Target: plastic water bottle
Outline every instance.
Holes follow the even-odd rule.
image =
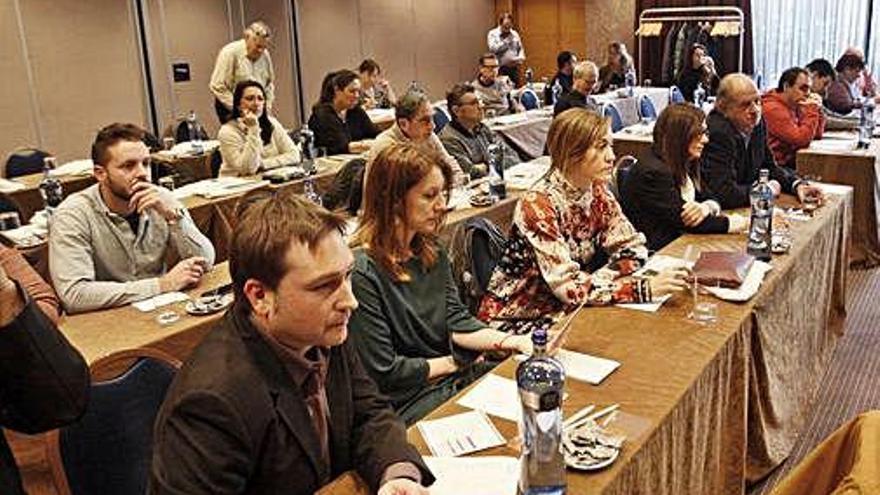
[[[750,192],[751,214],[751,219],[747,245],[747,252],[758,260],[769,261],[771,257],[772,241],[772,220],[774,201],[773,191],[769,184],[769,170],[761,169],[758,182],[754,184]]]
[[[863,149],[869,148],[871,139],[873,135],[874,123],[873,110],[874,112],[874,103],[872,98],[865,98],[860,109],[860,118],[858,131],[858,148]]]
[[[44,158],[43,171],[43,177],[39,184],[39,189],[46,209],[50,210],[60,205],[63,199],[63,186],[60,180],[49,173],[56,168],[56,161],[55,157],[49,156]]]
[[[549,104],[554,104],[559,100],[562,95],[563,91],[562,85],[558,79],[556,79],[553,84],[552,89],[553,100]]]
[[[516,372],[516,377],[522,408],[521,432],[523,443],[520,461],[521,469],[519,484],[520,492],[524,495],[560,495],[566,493],[565,464],[562,449],[562,404],[565,376],[564,368],[557,360],[546,355],[547,335],[546,330],[539,328],[532,332],[533,352],[531,357],[519,365]]]
[[[627,95],[631,97],[634,96],[634,88],[636,84],[636,80],[637,78],[635,73],[633,69],[628,69],[625,74],[625,83]]]
[[[489,180],[490,194],[499,199],[506,199],[506,184],[504,178],[504,148],[498,142],[494,142],[487,146],[487,169]]]
[[[534,73],[532,68],[528,67],[525,71],[526,86],[531,89],[533,89],[533,85]]]
[[[303,194],[305,198],[314,203],[318,205],[323,205],[322,197],[317,191],[315,185],[313,177],[306,177],[303,183]]]
[[[302,154],[302,169],[308,174],[315,173],[316,169],[317,150],[315,146],[315,137],[313,131],[310,130],[307,124],[304,124],[300,132],[300,138]]]
[[[706,91],[702,83],[698,83],[697,87],[694,92],[694,105],[702,110],[704,103],[706,99]]]

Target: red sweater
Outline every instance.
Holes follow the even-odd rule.
[[[796,151],[808,147],[812,140],[821,138],[824,130],[825,118],[820,108],[816,105],[800,105],[794,109],[790,108],[785,101],[781,93],[775,90],[771,90],[762,96],[763,114],[768,128],[768,143],[778,165],[795,168]]]

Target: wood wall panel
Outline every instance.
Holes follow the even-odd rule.
[[[122,121],[144,124],[147,120],[141,66],[130,3],[117,0],[92,0],[80,2],[60,2],[52,0],[28,0],[20,2],[34,79],[43,134],[43,148],[56,154],[61,162],[86,157],[97,130],[108,123]]]
[[[3,117],[0,121],[0,160],[5,161],[8,153],[19,147],[36,147],[39,143],[31,108],[29,87],[26,75],[26,65],[21,46],[18,26],[13,1],[0,2],[0,74],[4,74],[3,89],[3,96],[0,100],[0,113]]]
[[[420,49],[420,39],[430,36],[431,31],[418,34],[416,19],[422,17],[422,12],[427,9],[429,4],[436,3],[436,0],[358,0],[361,38],[360,55],[350,66],[354,66],[366,57],[374,58],[383,68],[394,88],[402,91],[410,81],[419,79],[417,72],[417,57],[426,56]],[[442,19],[434,19],[434,22],[442,24]],[[418,3],[418,8],[414,10],[414,2]]]
[[[601,65],[605,62],[608,43],[615,41],[625,42],[630,53],[634,55],[637,50],[634,34],[635,14],[636,4],[635,0],[616,0],[612,2],[605,0],[585,0],[586,10],[586,28],[589,35],[586,39],[586,55]]]

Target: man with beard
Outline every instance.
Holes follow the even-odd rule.
[[[99,131],[91,150],[95,178],[98,183],[67,198],[58,208],[52,218],[49,242],[49,256],[51,279],[67,313],[74,313],[118,306],[166,292],[181,290],[196,285],[213,264],[214,252],[212,244],[198,229],[186,210],[168,191],[149,183],[150,150],[143,144],[144,130],[132,124],[114,123]],[[171,270],[165,270],[170,250],[180,260]]]

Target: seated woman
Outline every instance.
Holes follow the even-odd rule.
[[[626,45],[620,42],[611,42],[608,47],[606,65],[602,66],[599,73],[599,79],[600,87],[598,92],[602,93],[626,86],[626,73],[634,70],[632,57],[627,52]]]
[[[232,119],[223,125],[218,132],[218,139],[220,143],[220,151],[223,161],[219,172],[219,176],[249,176],[265,170],[300,162],[300,152],[279,121],[268,114],[265,108],[265,93],[261,84],[254,81],[244,81],[237,84],[233,94],[233,102]]]
[[[361,92],[360,80],[357,74],[350,70],[341,70],[329,74],[323,79],[320,100],[314,105],[308,123],[315,135],[315,146],[326,148],[329,155],[368,152],[374,138],[380,133],[365,111],[359,104]]]
[[[707,95],[714,95],[719,82],[719,78],[716,72],[713,59],[706,54],[706,46],[695,42],[689,49],[684,65],[676,78],[675,83],[681,91],[686,101],[690,102],[694,102],[694,93],[701,83]]]
[[[594,112],[584,109],[570,109],[555,118],[550,127],[547,143],[551,158],[550,171],[517,203],[507,247],[492,275],[478,313],[479,319],[533,319],[581,304],[600,305],[624,302],[644,302],[686,287],[684,270],[663,271],[651,279],[620,281],[615,279],[632,273],[646,261],[648,255],[644,237],[628,221],[607,186],[613,166],[614,156],[609,122]]]
[[[509,335],[489,328],[471,315],[459,298],[446,250],[436,241],[446,213],[453,171],[444,162],[420,151],[411,144],[392,144],[379,153],[370,169],[361,224],[354,237],[355,259],[352,287],[359,304],[351,319],[351,335],[365,367],[383,392],[391,398],[396,410],[407,423],[411,424],[438,406],[489,369],[491,365],[471,351],[510,351],[531,352],[530,337]]]
[[[686,232],[701,233],[722,233],[743,231],[748,225],[748,219],[739,215],[721,215],[719,203],[706,195],[700,180],[700,157],[704,146],[708,141],[704,112],[687,103],[669,105],[659,116],[653,131],[653,149],[642,156],[618,185],[625,214],[636,228],[647,236],[649,250],[659,250]]]

